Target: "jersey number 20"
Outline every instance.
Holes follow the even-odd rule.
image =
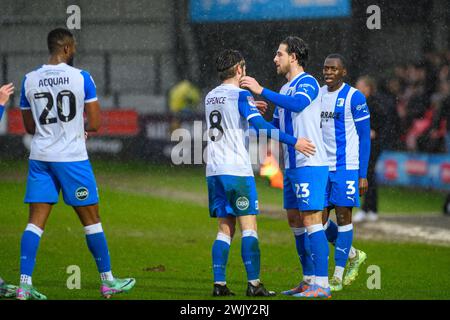
[[[61,121],[65,122],[69,122],[75,117],[76,113],[76,101],[75,96],[70,90],[64,90],[59,92],[56,98],[57,110],[58,117]],[[53,124],[57,122],[57,118],[47,118],[50,112],[54,105],[54,100],[52,94],[49,92],[44,92],[40,93],[35,93],[34,96],[35,99],[47,99],[47,103],[39,117],[39,121],[41,125]],[[67,96],[69,103],[69,114],[67,115],[63,114],[63,99]]]

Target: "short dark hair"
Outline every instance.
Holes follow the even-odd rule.
[[[342,55],[338,53],[332,53],[327,56],[326,59],[338,59],[340,60],[342,65],[344,69],[347,69],[347,62],[343,55]]]
[[[308,61],[309,55],[309,48],[306,42],[302,39],[298,37],[294,36],[288,36],[288,37],[284,39],[281,43],[286,45],[288,54],[290,54],[294,53],[297,59],[300,66],[305,67]]]
[[[236,73],[236,68],[232,68],[237,64],[245,61],[241,53],[237,50],[230,49],[226,49],[219,54],[216,59],[216,69],[218,73],[219,77],[221,81],[234,77]]]
[[[67,38],[73,39],[73,35],[69,30],[62,28],[56,28],[48,33],[47,40],[48,49],[50,54],[52,54],[56,53],[59,48],[64,44],[64,40]]]

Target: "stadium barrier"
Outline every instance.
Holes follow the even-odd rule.
[[[388,151],[384,151],[381,155],[377,162],[376,171],[377,181],[382,184],[389,185],[394,185],[426,188],[440,190],[450,190],[450,154],[432,154]]]
[[[184,128],[191,132],[194,138],[193,121],[203,121],[202,115],[196,114],[140,114],[134,110],[115,109],[102,111],[102,127],[98,133],[91,134],[87,142],[88,153],[95,158],[126,160],[142,160],[154,163],[170,163],[172,147],[178,143],[171,140],[171,133],[178,128]],[[441,190],[450,190],[450,154],[430,154],[388,151],[384,151],[377,162],[376,169],[377,181],[382,184],[425,188]],[[18,159],[27,157],[32,136],[25,134],[20,109],[16,108],[10,108],[7,113],[6,129],[0,136],[0,152],[1,158]]]

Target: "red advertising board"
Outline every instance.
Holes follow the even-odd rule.
[[[102,125],[99,132],[91,135],[106,136],[135,136],[139,133],[138,114],[135,110],[106,110],[101,112]],[[19,135],[25,134],[20,108],[14,108],[8,110],[8,134]]]

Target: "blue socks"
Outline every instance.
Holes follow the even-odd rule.
[[[253,230],[242,230],[241,255],[247,274],[248,282],[259,281],[260,271],[260,253],[257,232]],[[227,235],[219,232],[216,239],[213,243],[212,252],[214,283],[225,284],[226,282],[226,267],[228,259],[231,241],[231,238]]]
[[[248,281],[259,281],[260,271],[260,256],[259,243],[257,233],[255,230],[243,230],[242,233],[241,249],[241,253],[242,259],[246,269]]]
[[[311,256],[314,264],[315,278],[315,283],[320,286],[325,288],[329,287],[328,280],[328,261],[329,251],[328,242],[324,230],[322,223],[313,225],[307,227],[307,232],[309,237],[311,252]]]
[[[348,257],[350,250],[352,246],[353,234],[353,227],[352,223],[347,225],[338,227],[338,233],[335,246],[335,262],[336,266],[344,268],[347,262]]]
[[[314,271],[314,265],[313,261],[311,257],[311,251],[309,238],[305,227],[299,228],[291,228],[294,234],[295,238],[297,252],[302,266],[303,277],[303,281],[308,282],[306,283],[312,284],[314,279],[315,272]]]
[[[338,227],[336,223],[333,220],[329,219],[328,220],[324,226],[325,232],[328,242],[333,243],[331,244],[335,245],[337,237],[338,237]]]
[[[21,275],[20,282],[21,284],[25,284],[32,285],[32,274],[34,270],[36,259],[37,252],[42,234],[43,234],[43,230],[37,226],[33,224],[28,224],[22,236],[21,242],[20,261],[20,271]]]
[[[110,281],[114,280],[111,272],[111,268],[110,257],[108,248],[106,240],[102,227],[101,222],[96,224],[87,226],[84,227],[86,236],[86,240],[88,247],[94,258],[97,266],[97,268],[100,274],[101,280],[106,280]]]
[[[219,232],[216,239],[213,244],[212,251],[213,272],[214,276],[214,283],[222,282],[226,282],[226,267],[231,243],[231,239],[228,235]]]

